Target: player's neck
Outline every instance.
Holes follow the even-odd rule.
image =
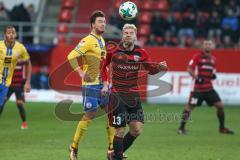
[[[132,51],[134,48],[134,44],[127,43],[123,43],[123,48],[128,51]]]
[[[13,47],[15,43],[15,41],[11,42],[10,42],[6,40],[4,40],[4,42],[7,48],[8,47]]]
[[[98,33],[96,30],[92,30],[91,33],[92,34],[97,36],[100,37],[102,36],[102,33]]]

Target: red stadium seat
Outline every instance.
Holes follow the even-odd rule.
[[[150,25],[146,24],[142,24],[144,25],[140,25],[139,28],[138,34],[141,36],[148,36],[150,33]]]
[[[74,0],[62,0],[62,7],[66,9],[70,9],[74,8]]]
[[[151,12],[144,11],[140,13],[140,16],[138,16],[138,22],[141,23],[149,23],[147,24],[151,23],[152,19],[152,15]]]
[[[152,10],[153,8],[153,4],[151,0],[147,0],[143,2],[141,9],[144,10]]]
[[[57,32],[60,33],[68,33],[69,32],[69,28],[67,23],[61,23],[58,25]]]
[[[60,14],[60,16],[59,20],[62,22],[70,22],[72,18],[71,10],[67,9],[63,9]]]
[[[141,46],[145,45],[148,40],[149,39],[145,36],[140,36],[138,39]]]
[[[154,9],[162,11],[168,11],[169,9],[169,5],[168,0],[161,0],[155,3],[157,4],[154,4]]]

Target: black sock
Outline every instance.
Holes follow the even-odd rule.
[[[114,156],[115,160],[122,160],[123,158],[123,138],[115,136],[114,137],[113,144],[114,152]]]
[[[123,152],[124,152],[132,145],[136,138],[137,137],[132,136],[129,131],[124,137],[123,142]]]
[[[19,112],[21,118],[24,123],[26,120],[26,115],[25,110],[23,104],[17,104],[17,105]]]
[[[217,112],[217,116],[219,120],[219,124],[220,126],[218,127],[223,128],[226,127],[224,125],[225,117],[223,109],[218,109]]]
[[[184,129],[185,127],[185,125],[190,115],[190,112],[186,110],[183,111],[185,112],[183,112],[181,121],[180,125],[180,129]]]

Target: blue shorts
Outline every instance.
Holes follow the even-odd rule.
[[[104,107],[108,105],[109,99],[109,90],[108,88],[108,92],[106,96],[102,96],[101,93],[101,91],[103,87],[102,83],[101,85],[86,85],[82,87],[83,103],[84,110],[85,112],[96,111],[99,106],[102,107]]]
[[[4,86],[6,85],[0,84],[0,106],[1,108],[4,103],[5,98],[8,92],[8,87]]]

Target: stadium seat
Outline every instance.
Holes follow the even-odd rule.
[[[161,0],[157,2],[155,2],[157,3],[153,5],[154,7],[154,9],[162,11],[168,11],[169,9],[169,5],[168,0]]]
[[[67,23],[60,23],[57,28],[57,32],[60,33],[68,33],[69,32],[69,28]]]
[[[61,21],[59,22],[70,22],[72,17],[71,10],[67,9],[62,9],[64,10],[61,10],[60,16],[59,20]]]
[[[140,36],[138,39],[141,46],[145,45],[148,40],[149,39],[145,36]]]
[[[144,11],[140,13],[140,16],[138,16],[138,22],[141,23],[149,23],[147,24],[151,23],[152,19],[152,13],[147,11]]]
[[[138,34],[141,36],[146,36],[150,34],[150,25],[146,24],[143,24],[139,26],[139,29]]]
[[[141,8],[143,10],[152,10],[153,8],[153,4],[151,0],[145,0],[142,5]]]
[[[65,9],[70,9],[74,8],[74,0],[62,0],[62,7]]]

